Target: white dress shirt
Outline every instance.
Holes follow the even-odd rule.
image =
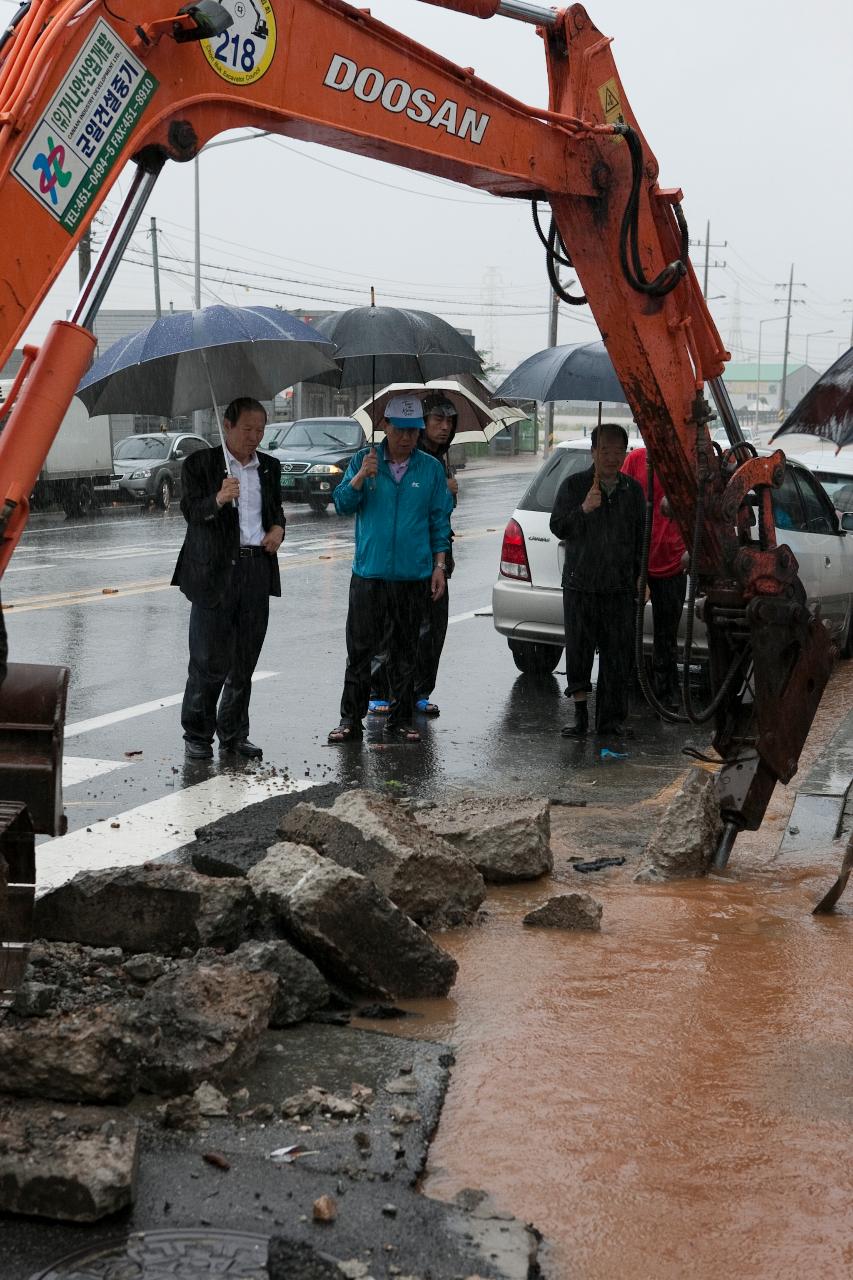
[[[265,534],[262,522],[262,506],[258,456],[254,452],[248,463],[244,465],[225,448],[230,472],[240,483],[240,495],[238,501],[238,509],[241,546],[259,546]]]

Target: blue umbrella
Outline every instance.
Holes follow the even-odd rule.
[[[214,305],[198,311],[166,314],[142,331],[122,338],[96,359],[76,391],[91,415],[122,412],[175,416],[212,405],[216,407],[242,395],[268,400],[291,384],[336,368],[332,357],[335,344],[308,325],[280,310],[261,306],[242,307]]]
[[[568,400],[606,401],[628,403],[603,341],[556,346],[544,349],[527,358],[511,372],[495,392],[495,397],[510,400],[535,400],[541,402]]]

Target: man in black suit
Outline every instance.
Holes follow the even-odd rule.
[[[282,595],[277,553],[286,529],[280,494],[280,464],[276,459],[256,451],[266,424],[266,411],[258,401],[245,396],[232,402],[225,411],[224,428],[228,467],[221,447],[194,452],[183,463],[181,507],[188,527],[172,580],[192,602],[189,631],[190,660],[181,716],[188,758],[211,759],[214,733],[220,738],[220,750],[260,759],[263,750],[249,741],[249,705],[252,676],[266,635],[270,595]]]

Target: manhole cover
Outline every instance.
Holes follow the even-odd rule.
[[[266,1268],[268,1237],[259,1235],[197,1228],[182,1230],[156,1230],[145,1233],[135,1233],[123,1239],[109,1241],[94,1249],[90,1248],[68,1255],[33,1276],[30,1280],[172,1280],[209,1280],[212,1276],[220,1280],[268,1280]]]

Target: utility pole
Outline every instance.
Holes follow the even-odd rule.
[[[704,240],[690,240],[689,244],[694,247],[704,247],[703,298],[708,299],[708,276],[710,268],[724,268],[728,265],[725,260],[721,262],[715,259],[712,263],[709,259],[709,252],[711,248],[722,248],[727,247],[727,241],[712,244],[710,240],[710,221],[706,221],[706,235]]]
[[[549,311],[548,346],[552,348],[557,345],[559,308],[559,297],[552,287],[550,292]],[[547,457],[553,448],[554,420],[554,403],[552,399],[546,403],[545,412],[545,427],[543,447],[543,458]],[[555,268],[559,283],[559,268],[555,263]]]
[[[82,288],[89,275],[91,268],[91,251],[92,247],[91,234],[91,226],[83,234],[78,246],[78,269],[79,287]]]
[[[155,312],[158,320],[161,316],[161,306],[158,249],[156,218],[152,216],[150,220],[152,247],[152,253],[154,281]]]
[[[786,406],[786,391],[791,312],[793,303],[804,305],[804,299],[793,300],[792,295],[794,284],[793,280],[794,264],[792,263],[789,275],[787,298],[787,306],[783,358],[783,372],[780,385],[779,412],[784,413]],[[807,287],[804,282],[797,282],[796,287],[800,288]],[[785,288],[784,282],[776,284],[775,288]],[[784,299],[776,299],[777,303]]]

